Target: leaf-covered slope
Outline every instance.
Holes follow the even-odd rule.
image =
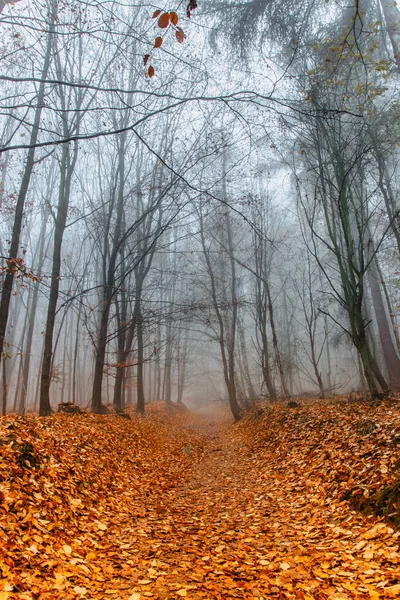
[[[393,504],[385,503],[385,494],[391,487],[395,488],[400,479],[400,410],[397,404],[384,403],[378,406],[334,400],[325,402],[309,401],[292,408],[285,405],[270,406],[260,405],[250,413],[245,421],[244,428],[251,439],[253,448],[268,461],[268,468],[273,469],[277,476],[284,475],[287,480],[295,482],[296,491],[302,488],[307,492],[314,488],[318,490],[318,498],[325,497],[327,502],[341,502],[348,499],[352,507],[384,516],[396,525],[400,525],[400,501],[396,504],[395,494],[392,496]]]
[[[130,422],[117,416],[77,415],[57,415],[44,419],[33,417],[6,418],[0,421],[0,600],[15,597],[11,592],[28,592],[26,598],[36,597],[34,593],[58,593],[66,589],[67,577],[73,597],[86,588],[81,584],[74,586],[74,574],[79,582],[85,574],[90,582],[96,573],[104,583],[100,567],[85,566],[102,551],[109,551],[109,538],[105,548],[102,540],[109,537],[110,518],[128,515],[133,520],[142,515],[151,496],[177,484],[189,465],[195,462],[196,449],[191,447],[188,457],[189,439],[187,429],[183,425],[191,421],[188,414],[167,415],[164,410],[156,406],[146,418],[134,417]],[[202,443],[199,435],[192,431],[189,438],[197,442],[197,452],[201,454]]]
[[[263,505],[271,523],[270,538],[275,539],[275,549],[271,551],[270,562],[267,566],[277,587],[284,587],[294,593],[291,597],[344,599],[349,598],[400,598],[400,560],[399,547],[400,533],[391,526],[390,520],[398,521],[399,511],[398,491],[391,505],[382,501],[382,495],[399,481],[400,453],[400,411],[397,404],[383,404],[377,407],[362,403],[354,404],[336,401],[306,401],[297,407],[259,405],[251,412],[240,426],[239,437],[246,441],[258,466],[259,475],[257,481],[260,491],[260,510]],[[285,566],[276,559],[279,554]]]

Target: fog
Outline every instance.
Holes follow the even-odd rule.
[[[398,166],[400,133],[398,7],[386,0],[331,4],[260,1],[220,4],[213,0],[174,9],[169,5],[44,0],[32,4],[22,1],[2,4],[0,131],[0,243],[1,265],[0,340],[3,413],[39,411],[42,416],[70,403],[95,412],[139,410],[155,399],[200,409],[211,402],[228,404],[236,420],[257,398],[326,397],[358,390],[373,397],[400,389],[399,320],[400,227]]]

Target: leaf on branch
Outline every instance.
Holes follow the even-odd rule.
[[[147,73],[150,78],[152,78],[154,75],[155,71],[153,66],[149,66]]]
[[[184,39],[185,39],[185,35],[183,31],[180,27],[177,27],[175,34],[176,38],[179,43],[183,43]]]
[[[158,26],[163,29],[167,28],[170,22],[170,17],[169,13],[166,12],[161,15],[158,21]]]
[[[163,41],[162,37],[159,36],[155,39],[154,48],[158,48],[162,45]]]
[[[143,59],[144,61],[144,65],[145,67],[150,57],[150,54],[145,54]]]
[[[175,26],[177,25],[179,18],[176,12],[172,11],[169,14],[170,22]]]
[[[152,18],[154,19],[158,17],[161,13],[161,10],[156,10],[153,14]]]

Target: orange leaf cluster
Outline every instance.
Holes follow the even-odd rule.
[[[157,24],[160,29],[167,29],[171,24],[175,29],[175,35],[176,39],[179,43],[183,43],[185,36],[183,29],[177,26],[179,19],[178,14],[174,11],[163,12],[160,10],[156,10],[153,14],[152,18],[157,20]],[[154,42],[153,49],[160,48],[163,43],[163,39],[161,36],[157,36]],[[146,75],[150,78],[154,77],[155,71],[154,67],[151,64],[146,71]],[[146,66],[150,58],[150,54],[144,54],[144,66]],[[190,16],[189,11],[187,16]]]
[[[27,267],[23,258],[21,257],[17,257],[15,258],[8,258],[4,266],[0,267],[0,272],[4,274],[8,271],[12,272],[16,279],[20,279],[25,278],[35,282],[39,281],[39,277],[33,273],[33,271]]]

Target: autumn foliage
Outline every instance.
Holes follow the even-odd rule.
[[[175,599],[286,598],[304,600],[363,598],[396,598],[400,596],[399,497],[396,488],[400,474],[400,408],[395,401],[373,406],[365,402],[342,399],[330,401],[302,401],[296,405],[258,403],[239,424],[196,416],[185,410],[166,410],[160,402],[150,406],[145,417],[133,416],[129,421],[116,416],[58,414],[41,420],[35,416],[3,418],[0,422],[0,600],[31,599],[120,598],[124,600]]]
[[[158,28],[165,33],[167,30],[172,28],[175,32],[175,38],[178,43],[183,43],[186,37],[182,28],[178,26],[179,16],[175,10],[167,11],[156,10],[151,17],[156,23]],[[186,13],[187,18],[190,18],[192,11],[197,8],[197,4],[195,1],[191,0],[187,6]],[[157,35],[154,42],[153,49],[156,49],[161,47],[164,41],[163,35]],[[151,65],[146,69],[146,75],[151,78],[155,75],[155,68]],[[145,68],[152,54],[146,53],[143,58]]]
[[[7,418],[0,421],[0,600],[11,598],[104,598],[107,591],[119,594],[118,598],[129,598],[127,592],[148,570],[139,566],[137,543],[128,542],[140,520],[148,514],[146,505],[157,506],[163,493],[172,486],[178,485],[182,475],[201,450],[200,436],[182,429],[182,417],[179,413],[173,417],[151,408],[148,417],[126,421],[117,416],[69,415],[60,414],[41,420],[36,417]],[[196,444],[189,457],[184,451],[189,439]],[[123,542],[118,530],[125,528]]]

